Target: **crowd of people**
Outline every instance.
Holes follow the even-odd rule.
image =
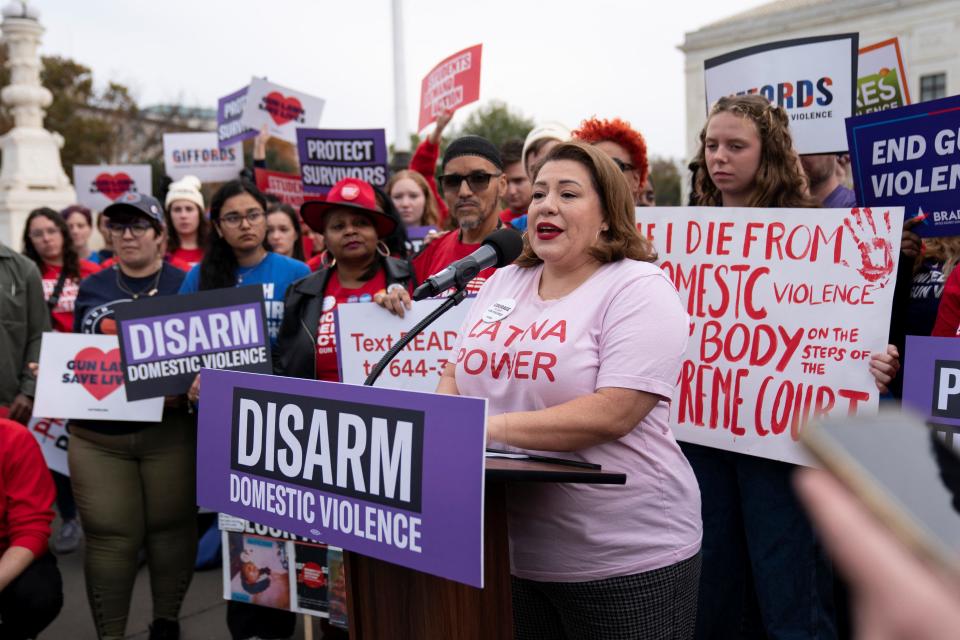
[[[674,287],[656,264],[656,249],[635,227],[635,207],[656,205],[646,146],[642,134],[620,118],[587,118],[575,130],[547,122],[499,147],[481,136],[459,136],[441,151],[442,133],[454,115],[446,111],[417,149],[408,168],[395,173],[383,189],[351,177],[338,182],[323,200],[308,200],[298,211],[241,178],[219,186],[206,206],[200,181],[188,176],[170,184],[162,200],[130,192],[97,214],[81,206],[31,212],[19,247],[0,248],[0,638],[33,638],[56,617],[63,601],[55,556],[47,549],[55,505],[62,521],[51,548],[60,555],[83,547],[87,597],[99,638],[123,638],[136,574],[145,560],[154,603],[150,639],[179,638],[178,616],[197,560],[196,406],[203,401],[199,375],[186,395],[165,398],[162,422],[71,421],[68,477],[49,472],[28,430],[42,332],[116,333],[115,308],[132,300],[249,285],[262,286],[276,375],[339,381],[334,313],[337,304],[368,301],[401,316],[411,308],[411,292],[429,276],[477,249],[488,234],[506,225],[524,232],[523,254],[512,266],[481,271],[466,289],[478,297],[464,326],[474,326],[492,301],[512,299],[514,323],[557,326],[565,337],[544,354],[539,376],[505,378],[463,366],[462,353],[543,348],[491,332],[460,332],[454,359],[444,369],[437,392],[488,398],[490,442],[524,450],[553,452],[629,473],[628,486],[528,484],[511,490],[508,504],[514,625],[517,638],[830,638],[845,635],[844,599],[836,596],[832,565],[793,487],[796,468],[786,463],[676,441],[669,427],[670,404],[688,339],[688,317]],[[797,157],[786,112],[756,95],[720,99],[711,110],[691,167],[690,205],[707,207],[851,207],[855,194],[843,184],[845,159],[839,155]],[[889,347],[867,363],[880,391],[895,398],[905,334],[956,335],[960,321],[960,245],[954,239],[922,240],[905,224]],[[233,638],[289,638],[296,623],[292,613],[231,601],[225,623]],[[801,480],[805,499],[835,490],[815,477]],[[254,141],[254,166],[265,166],[265,134]],[[407,232],[430,227],[415,255]],[[102,235],[102,249],[91,249],[94,228]],[[325,637],[343,637],[344,631],[326,625]],[[832,528],[827,542],[836,545],[844,533]]]

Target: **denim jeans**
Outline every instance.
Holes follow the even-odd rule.
[[[703,524],[703,553],[696,632],[696,639],[743,638],[748,599],[756,597],[763,628],[770,639],[836,639],[831,567],[792,488],[791,477],[795,465],[686,443],[680,443],[697,477],[701,493]]]

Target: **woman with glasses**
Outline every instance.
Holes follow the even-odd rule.
[[[619,168],[627,179],[636,206],[649,206],[644,195],[649,172],[646,143],[642,135],[631,127],[629,123],[618,118],[600,120],[594,117],[583,121],[579,129],[572,132],[573,138],[590,144],[605,152]]]
[[[25,225],[23,239],[23,253],[36,264],[41,274],[44,296],[48,307],[53,331],[72,332],[74,323],[74,308],[81,280],[100,270],[97,264],[79,258],[66,223],[60,214],[49,208],[41,208],[30,212]],[[76,514],[76,506],[68,477],[56,472],[52,472],[57,490],[57,507],[63,522],[51,546],[57,553],[66,554],[77,550],[82,536],[82,530]]]
[[[267,230],[266,200],[256,186],[248,182],[236,180],[224,184],[214,195],[211,202],[210,216],[215,234],[202,261],[189,271],[179,293],[192,293],[197,291],[238,286],[262,285],[264,293],[267,323],[272,346],[276,347],[276,341],[283,315],[283,300],[287,287],[293,282],[309,274],[309,268],[302,262],[265,249]]]
[[[45,207],[31,211],[26,221],[23,238],[23,254],[32,259],[40,271],[43,282],[45,298],[50,309],[51,323],[54,331],[71,332],[74,324],[74,306],[81,280],[101,269],[98,265],[87,260],[80,259],[72,242],[67,223],[56,211]]]
[[[183,599],[192,578],[196,552],[195,427],[182,396],[166,399],[162,422],[72,421],[68,455],[73,487],[86,536],[84,567],[88,599],[100,639],[118,639],[124,637],[131,596],[139,566],[138,553],[145,549],[150,578],[154,619],[149,636],[151,640],[175,639],[179,637],[178,617]],[[83,280],[76,300],[74,332],[116,334],[115,307],[144,297],[176,295],[185,274],[162,259],[165,236],[163,210],[156,198],[129,192],[104,210],[116,257],[115,265]]]

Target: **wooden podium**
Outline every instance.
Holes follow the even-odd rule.
[[[345,552],[350,636],[352,640],[384,640],[448,638],[462,640],[513,639],[511,590],[506,508],[507,482],[547,482],[613,484],[625,484],[625,473],[599,471],[567,465],[506,458],[487,458],[486,463],[484,538],[484,589],[479,589],[353,553]]]

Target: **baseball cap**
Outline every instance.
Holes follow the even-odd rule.
[[[335,184],[328,193],[325,201],[314,200],[305,202],[301,205],[300,213],[303,220],[312,230],[322,233],[325,225],[324,219],[327,213],[335,209],[342,208],[355,209],[368,215],[372,221],[379,237],[385,237],[394,231],[397,225],[396,221],[384,213],[378,205],[373,187],[365,181],[355,178],[344,178]]]
[[[151,196],[135,192],[127,192],[120,196],[103,210],[103,214],[109,218],[123,212],[127,212],[141,215],[146,217],[161,227],[164,227],[164,222],[163,209],[159,201]]]

